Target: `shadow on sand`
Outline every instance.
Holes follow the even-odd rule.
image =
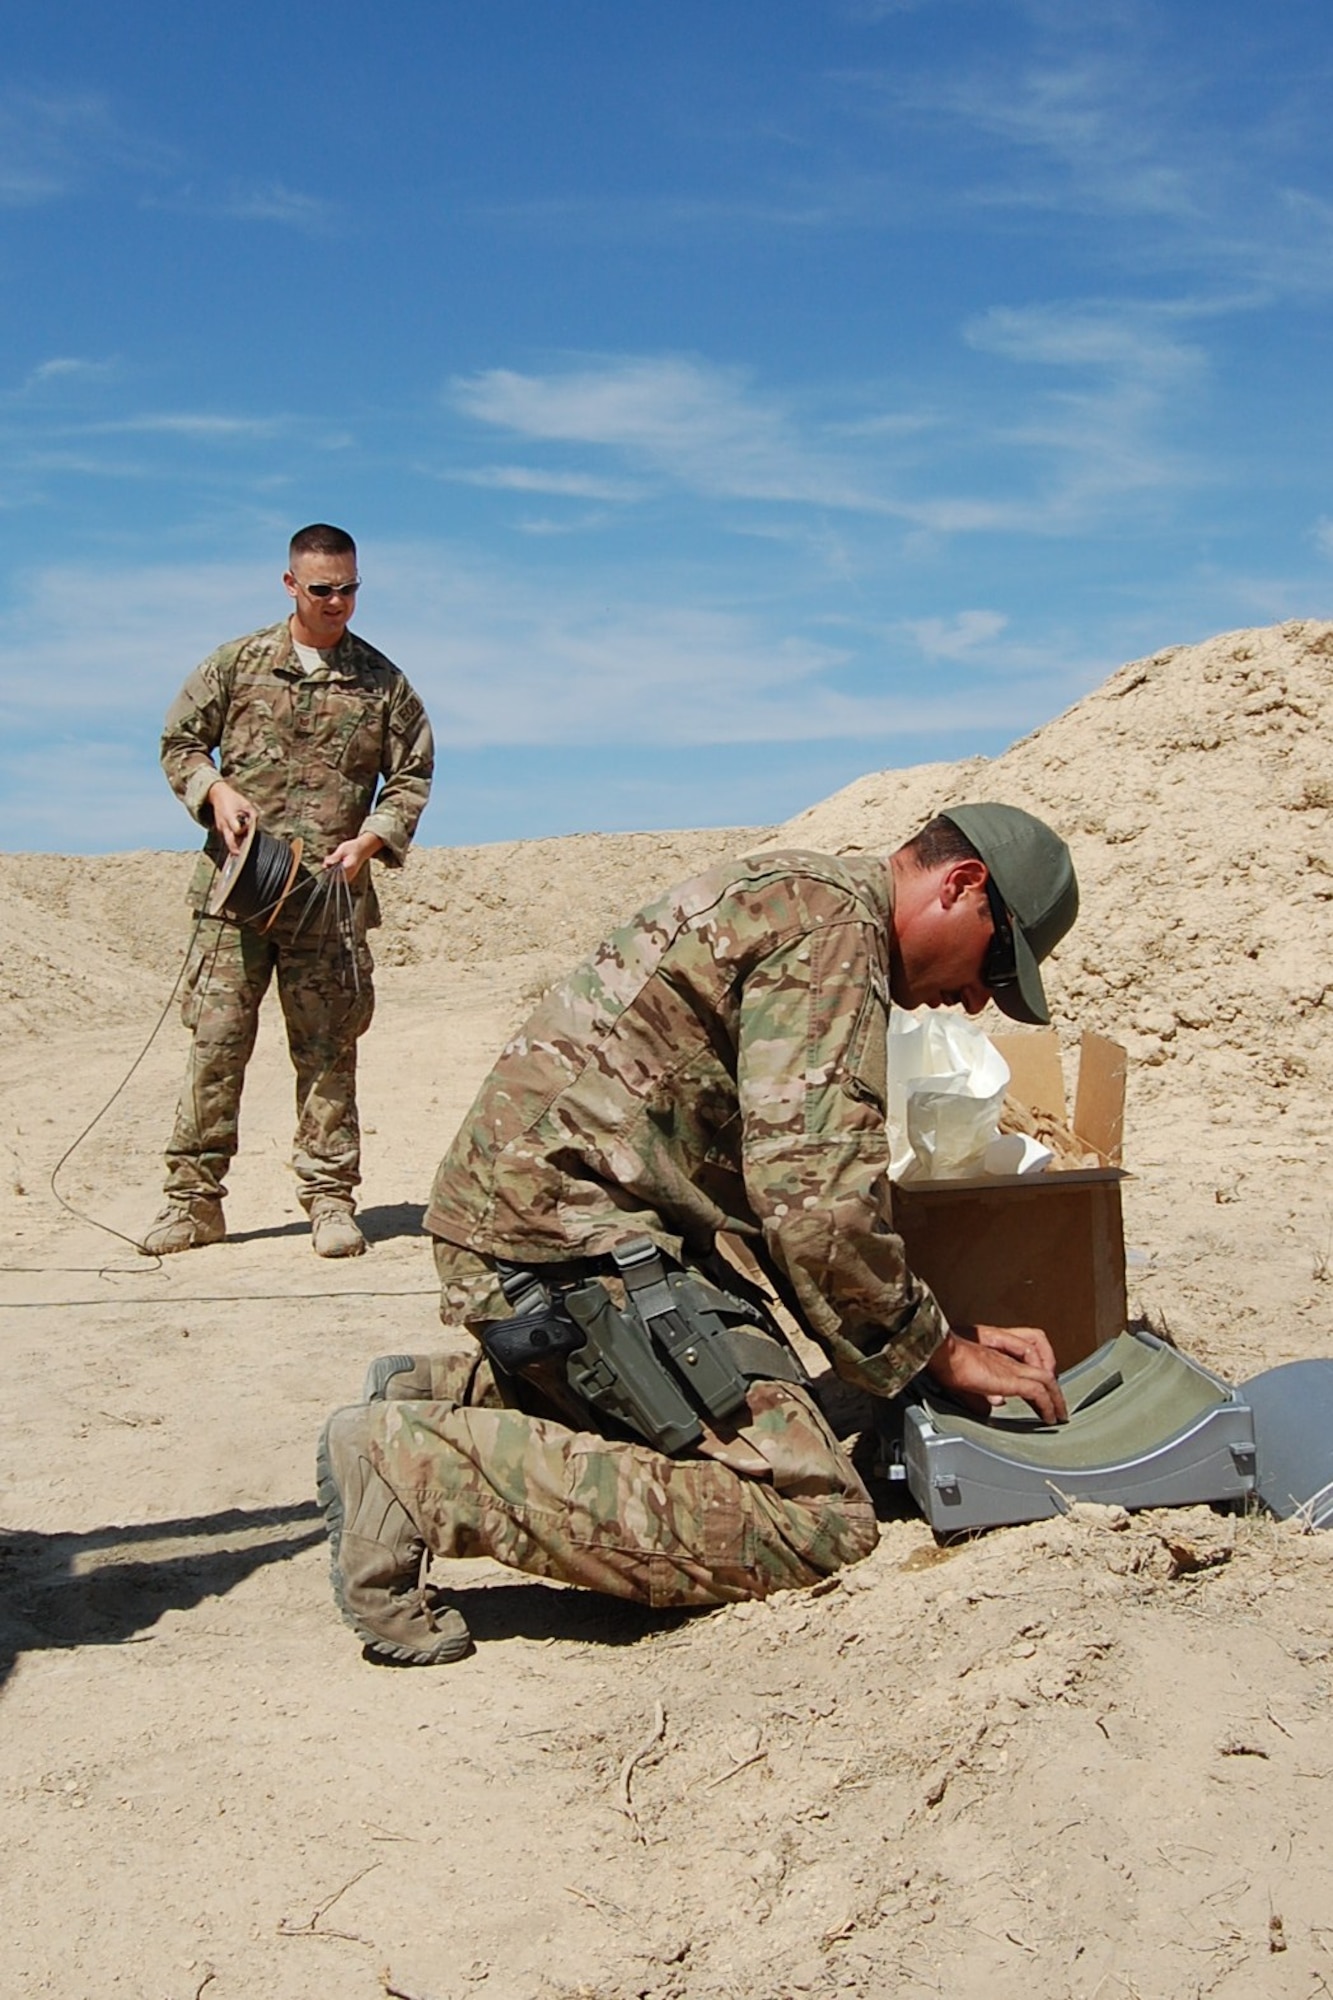
[[[450,1578],[443,1595],[461,1611],[478,1646],[519,1637],[534,1642],[554,1641],[611,1647],[632,1646],[653,1635],[674,1630],[703,1612],[679,1610],[654,1610],[578,1588],[532,1580],[491,1580],[470,1586]]]
[[[189,1610],[228,1593],[265,1564],[284,1561],[325,1540],[321,1509],[314,1500],[266,1509],[220,1511],[215,1514],[65,1534],[0,1528],[0,1688],[23,1652],[136,1643],[170,1610]],[[611,1646],[632,1645],[651,1634],[674,1629],[695,1613],[656,1612],[582,1591],[518,1579],[450,1589],[479,1643],[520,1638]]]
[[[210,1515],[126,1526],[109,1526],[80,1534],[42,1533],[0,1528],[0,1686],[22,1652],[126,1643],[151,1628],[166,1611],[191,1609],[207,1599],[222,1596],[266,1564],[286,1560],[324,1540],[321,1511],[313,1500],[256,1510],[227,1509]]]
[[[380,1204],[357,1210],[357,1221],[370,1245],[398,1238],[426,1239],[424,1233],[425,1204],[414,1203]],[[309,1236],[310,1224],[304,1219],[261,1228],[229,1232],[227,1241],[234,1243],[247,1243]]]

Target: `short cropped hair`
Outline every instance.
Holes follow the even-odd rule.
[[[981,858],[976,849],[951,819],[944,815],[936,815],[905,845],[903,851],[910,856],[915,866],[924,873],[942,865],[952,865],[963,860]]]
[[[356,546],[351,536],[338,527],[323,523],[315,523],[302,528],[293,535],[289,548],[289,563],[299,555],[356,556]]]

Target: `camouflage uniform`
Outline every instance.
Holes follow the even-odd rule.
[[[676,1457],[504,1408],[468,1406],[449,1400],[383,1402],[372,1409],[370,1460],[403,1504],[432,1553],[446,1557],[487,1556],[529,1574],[564,1581],[657,1608],[706,1607],[806,1586],[870,1553],[877,1539],[873,1509],[858,1476],[807,1393],[783,1382],[758,1382],[749,1391],[749,1415],[730,1445],[743,1467],[705,1456]]]
[[[600,1255],[635,1234],[648,1234],[676,1258],[706,1257],[719,1230],[747,1239],[780,1292],[844,1378],[879,1396],[890,1396],[921,1368],[947,1329],[934,1297],[907,1271],[901,1239],[892,1231],[886,1117],[891,896],[887,863],[782,851],[724,865],[669,893],[636,916],[547,997],[502,1052],[435,1177],[425,1225],[435,1237],[484,1255],[540,1264]]]
[[[892,1225],[885,1126],[891,887],[887,864],[792,852],[756,856],[706,873],[647,907],[547,998],[504,1050],[436,1175],[425,1224],[436,1238],[443,1318],[468,1325],[508,1312],[492,1271],[497,1257],[537,1268],[606,1255],[617,1242],[645,1233],[683,1263],[707,1257],[720,1230],[746,1239],[776,1290],[848,1381],[887,1397],[919,1371],[947,1330],[937,1302],[910,1273]],[[705,1604],[806,1583],[868,1552],[876,1536],[867,1493],[805,1390],[780,1382],[752,1385],[748,1420],[681,1459],[488,1404],[487,1373],[463,1358],[434,1364],[431,1401],[387,1403],[372,1412],[369,1454],[436,1553],[492,1555],[516,1567],[657,1604]]]
[[[422,704],[398,668],[349,630],[311,674],[303,670],[286,620],[223,646],[191,674],[167,715],[160,756],[170,784],[194,817],[209,825],[207,794],[220,775],[249,799],[265,832],[302,844],[314,869],[341,841],[372,831],[386,843],[379,856],[389,866],[400,866],[429,793],[433,764],[432,734]],[[335,927],[282,915],[267,933],[206,919],[200,924],[185,974],[182,1016],[194,1039],[168,1153],[167,1194],[223,1196],[226,1170],[235,1151],[243,1072],[254,1045],[260,1004],[275,971],[298,1085],[294,1162],[305,1207],[323,1195],[349,1201],[359,1180],[359,1132],[355,1099],[356,1043],[373,1016],[372,962],[365,933],[381,920],[369,865],[350,886],[354,938],[350,949]],[[222,847],[214,834],[194,874],[188,895],[196,912],[205,905]]]

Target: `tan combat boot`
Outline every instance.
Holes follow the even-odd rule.
[[[375,1659],[402,1664],[429,1665],[456,1662],[472,1650],[469,1630],[457,1609],[436,1609],[420,1581],[425,1542],[406,1510],[371,1462],[367,1445],[375,1413],[363,1405],[337,1411],[325,1426],[317,1453],[317,1488],[329,1532],[331,1584],[341,1614]]]
[[[315,1254],[325,1258],[339,1258],[362,1255],[367,1249],[366,1241],[356,1221],[350,1204],[321,1196],[313,1202],[310,1209],[312,1244]]]
[[[380,1356],[370,1363],[361,1389],[361,1401],[366,1404],[392,1400],[446,1401],[469,1406],[503,1407],[503,1399],[496,1388],[490,1367],[480,1346],[471,1342],[465,1347],[427,1355],[396,1354]]]
[[[457,1393],[451,1382],[456,1371],[451,1365],[449,1386],[436,1386],[437,1371],[432,1364],[435,1357],[424,1355],[395,1354],[381,1356],[369,1363],[361,1394],[361,1401],[366,1404],[387,1400],[457,1400]],[[443,1364],[453,1364],[454,1356],[437,1357]]]
[[[220,1198],[200,1194],[187,1196],[171,1196],[139,1245],[142,1254],[162,1256],[201,1247],[224,1240],[227,1232]]]

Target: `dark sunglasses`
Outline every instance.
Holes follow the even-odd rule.
[[[360,588],[361,580],[358,576],[346,581],[337,583],[324,582],[308,584],[300,583],[299,587],[313,598],[322,600],[334,596],[346,597],[355,595]]]
[[[994,924],[993,936],[987,948],[981,970],[982,983],[992,992],[1017,984],[1018,978],[1017,965],[1011,918],[997,888],[988,874],[985,889]]]

